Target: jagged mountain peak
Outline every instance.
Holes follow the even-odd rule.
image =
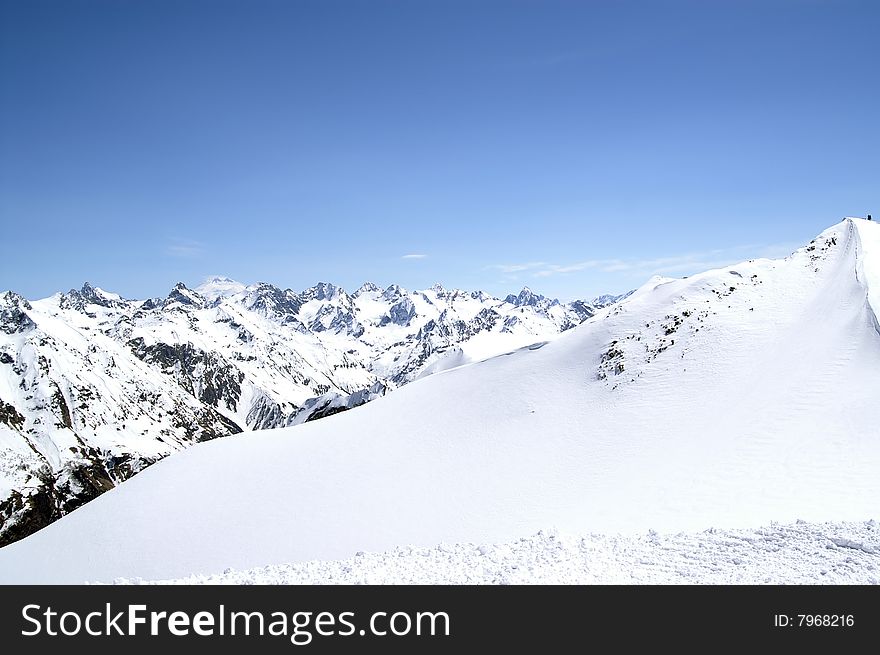
[[[366,281],[354,292],[353,297],[359,297],[363,295],[372,293],[376,293],[381,291],[380,287],[372,282]]]
[[[0,295],[0,331],[9,334],[24,332],[35,327],[34,323],[25,312],[33,309],[31,305],[25,298],[14,292],[8,291]]]
[[[110,302],[115,302],[124,301],[121,295],[108,291],[100,287],[94,286],[88,282],[84,282],[80,290],[80,294],[84,297],[98,304]]]
[[[339,297],[349,297],[343,288],[328,282],[320,282],[315,285],[307,289],[302,293],[303,297],[309,300],[330,301],[337,299]]]
[[[305,292],[301,295],[289,289],[283,290],[276,286],[265,282],[261,282],[248,287],[242,298],[242,303],[250,310],[259,312],[267,316],[279,316],[285,319],[295,316],[300,309],[304,301]]]
[[[271,283],[263,281],[260,281],[247,287],[246,290],[252,293],[275,293],[282,292],[281,288]]]
[[[83,283],[80,289],[72,289],[66,294],[62,294],[59,298],[59,302],[62,307],[69,306],[84,312],[87,305],[96,305],[109,308],[124,305],[126,301],[118,294],[96,287],[87,281]]]
[[[382,293],[382,298],[387,301],[394,302],[407,293],[405,289],[400,286],[396,284],[390,284]]]
[[[506,297],[505,301],[517,307],[534,306],[542,301],[546,300],[545,296],[534,293],[529,287],[524,286],[518,295],[511,294]]]
[[[164,301],[163,306],[168,308],[176,304],[187,306],[203,307],[206,303],[204,298],[195,291],[190,289],[182,282],[178,282],[172,289]]]
[[[19,294],[10,290],[8,290],[0,294],[0,305],[11,308],[16,307],[30,310],[32,308],[28,300]]]

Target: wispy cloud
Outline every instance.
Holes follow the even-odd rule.
[[[550,265],[543,262],[528,262],[530,263],[514,264],[502,264],[492,265],[486,268],[498,270],[505,274],[511,274],[538,269],[542,269]]]
[[[517,279],[522,275],[527,277],[544,278],[559,275],[565,275],[588,270],[593,270],[605,273],[620,273],[641,276],[687,272],[697,272],[730,265],[749,258],[768,257],[781,257],[790,254],[799,244],[752,245],[711,250],[657,258],[616,259],[595,259],[565,264],[542,262],[509,263],[492,265],[487,268],[496,270],[507,276],[508,280]]]
[[[520,273],[524,273],[533,277],[546,277],[558,274],[569,273],[602,266],[605,262],[612,262],[617,260],[590,260],[571,264],[562,265],[545,262],[534,262],[507,264],[500,264],[492,265],[486,268],[497,270],[502,273],[509,276],[515,276]]]
[[[401,259],[408,260],[418,260],[427,258],[426,254],[415,253],[411,254],[406,254],[401,257]]]
[[[204,254],[205,248],[203,243],[197,241],[176,239],[166,246],[164,251],[166,255],[179,258],[197,258]]]

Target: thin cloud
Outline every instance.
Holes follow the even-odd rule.
[[[727,266],[751,258],[764,257],[773,258],[786,256],[798,247],[797,244],[780,244],[740,246],[724,249],[718,249],[665,257],[636,259],[596,259],[566,264],[557,264],[545,262],[533,262],[498,264],[487,267],[499,271],[507,276],[510,281],[522,273],[535,278],[544,278],[559,275],[564,275],[589,270],[595,270],[605,273],[627,273],[633,276],[693,271],[694,272]]]
[[[544,268],[550,265],[543,262],[528,262],[530,263],[514,264],[500,264],[488,266],[487,268],[497,270],[505,274],[510,274]]]
[[[406,254],[401,257],[401,259],[408,260],[418,260],[427,258],[426,254],[415,253],[411,254]]]
[[[534,262],[507,264],[500,264],[492,265],[486,268],[497,270],[506,275],[514,275],[520,273],[528,273],[534,277],[547,277],[552,275],[569,273],[602,266],[607,262],[615,262],[618,260],[589,260],[571,264],[561,265],[544,262]]]
[[[196,258],[202,256],[206,250],[203,243],[195,241],[177,240],[166,246],[164,251],[167,256],[179,258]]]

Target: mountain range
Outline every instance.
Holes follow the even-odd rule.
[[[192,444],[247,431],[296,425],[355,407],[426,375],[550,338],[583,322],[621,297],[603,296],[590,302],[561,303],[525,289],[502,300],[480,291],[447,290],[438,284],[421,292],[366,283],[353,293],[324,282],[300,292],[263,283],[248,286],[223,277],[213,277],[193,290],[179,282],[166,296],[133,301],[89,284],[33,302],[11,291],[0,295],[0,546],[38,530],[166,456]]]
[[[474,553],[480,544],[515,544],[546,529],[584,537],[572,542],[577,553],[594,541],[584,535],[647,534],[651,560],[665,561],[659,533],[747,529],[769,550],[799,545],[755,528],[772,524],[817,525],[830,520],[825,548],[860,550],[866,557],[833,560],[840,566],[874,557],[871,534],[880,500],[880,407],[877,384],[880,367],[880,226],[864,220],[846,220],[828,229],[784,259],[752,260],[683,278],[652,278],[630,295],[554,338],[419,379],[362,406],[305,424],[241,434],[196,445],[167,458],[31,536],[0,549],[0,583],[112,581],[117,578],[155,580],[212,575],[227,570],[292,570],[283,564],[358,558],[359,553],[388,553],[404,571],[418,571],[425,554]],[[554,539],[543,539],[539,556],[542,561],[574,556]],[[332,566],[308,564],[311,571],[334,571]],[[861,526],[858,538],[842,522]],[[508,316],[521,313],[507,300]],[[23,309],[18,324],[31,320]]]

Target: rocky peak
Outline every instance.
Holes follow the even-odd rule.
[[[592,317],[596,312],[596,308],[592,304],[577,300],[570,303],[566,306],[568,309],[576,314],[580,322]]]
[[[390,323],[401,326],[408,326],[416,314],[415,307],[412,301],[407,297],[403,297],[390,308],[387,315],[383,317],[380,323],[380,327],[384,326]]]
[[[505,301],[517,307],[532,306],[536,306],[541,301],[547,299],[542,295],[534,293],[532,290],[525,286],[516,297],[512,293],[506,297]]]
[[[96,288],[87,281],[83,283],[83,284],[79,292],[84,298],[91,300],[99,300],[100,297]]]
[[[20,295],[12,291],[7,291],[0,295],[0,308],[6,309],[14,307],[29,310],[33,308],[26,299]]]
[[[266,283],[260,283],[248,288],[248,293],[244,299],[244,303],[248,309],[259,312],[267,316],[286,317],[296,315],[299,311],[304,301],[300,295],[289,289],[283,290],[273,285]]]
[[[66,295],[61,298],[60,304],[61,308],[70,307],[83,312],[86,305],[91,304],[106,307],[113,307],[125,304],[121,297],[116,294],[110,293],[92,285],[86,281],[79,290],[75,289],[71,289]]]
[[[18,332],[23,332],[36,326],[24,311],[32,309],[30,303],[20,295],[11,291],[8,291],[0,296],[0,330],[8,334],[12,334]]]
[[[377,285],[371,282],[367,281],[362,284],[353,295],[354,297],[358,297],[364,294],[380,292],[381,290]]]
[[[331,283],[320,282],[303,292],[303,296],[310,300],[329,301],[334,300],[340,292],[345,293],[342,289]]]
[[[167,297],[163,304],[167,307],[175,303],[186,306],[201,307],[205,306],[205,300],[197,293],[189,288],[182,282],[178,282],[173,288]]]
[[[471,298],[479,301],[484,302],[492,300],[492,297],[484,291],[474,291],[469,294]]]
[[[399,285],[395,284],[391,284],[383,291],[382,296],[383,299],[392,302],[394,302],[404,295],[404,291]]]

